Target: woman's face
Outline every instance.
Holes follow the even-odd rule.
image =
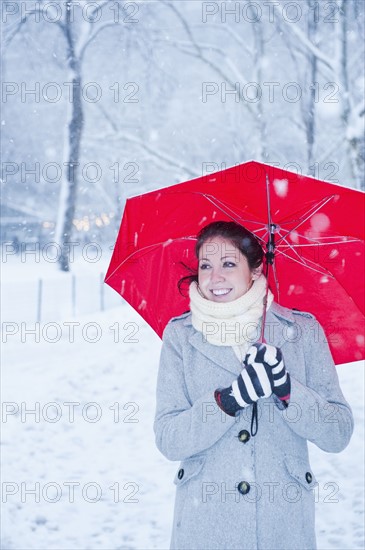
[[[251,286],[253,281],[259,276],[260,270],[255,270],[251,273],[246,257],[227,239],[218,236],[205,241],[201,247],[199,253],[199,258],[198,279],[200,290],[207,299],[217,302],[230,302],[240,297],[248,291]]]

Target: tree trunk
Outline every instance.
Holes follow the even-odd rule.
[[[312,53],[308,53],[310,77],[310,81],[308,101],[306,111],[304,114],[304,120],[306,133],[307,147],[307,160],[308,174],[315,176],[314,155],[315,131],[315,108],[316,90],[315,88],[317,80],[317,57]],[[308,24],[307,33],[309,41],[316,44],[317,26],[317,22],[315,17],[308,17]],[[311,7],[312,4],[310,0],[307,6]]]
[[[262,68],[265,53],[264,49],[263,30],[261,21],[257,21],[253,23],[254,35],[254,80],[258,85],[261,91],[263,87]],[[263,162],[267,162],[269,157],[267,147],[267,127],[263,105],[263,101],[261,99],[256,103],[257,112],[258,136],[258,140],[256,152],[256,159]],[[252,20],[256,19],[254,13],[252,13]]]
[[[339,39],[339,52],[338,67],[339,79],[342,89],[342,106],[341,117],[342,125],[346,147],[345,151],[350,174],[355,188],[361,188],[361,164],[359,146],[359,140],[357,136],[353,134],[351,126],[355,121],[356,114],[352,112],[349,84],[348,71],[348,18],[350,17],[346,0],[342,0],[340,4],[339,31],[338,35]]]
[[[82,102],[82,84],[80,63],[75,52],[75,41],[72,32],[72,24],[70,19],[71,9],[67,9],[66,13],[65,30],[68,52],[67,58],[70,70],[72,86],[70,91],[71,111],[68,126],[67,150],[64,155],[66,166],[66,174],[62,180],[57,225],[56,241],[59,245],[61,249],[59,260],[60,269],[64,271],[70,271],[70,256],[72,233],[80,171],[79,166],[80,147],[84,118]],[[68,0],[67,5],[69,7],[73,0]]]

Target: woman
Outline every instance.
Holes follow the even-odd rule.
[[[313,489],[318,485],[308,459],[307,439],[328,452],[340,452],[348,445],[353,431],[352,412],[340,389],[337,374],[323,331],[311,314],[287,309],[276,304],[270,291],[266,297],[266,280],[262,273],[263,251],[257,239],[243,227],[233,222],[213,222],[202,229],[197,237],[196,254],[199,261],[197,277],[190,277],[190,311],[169,321],[164,331],[157,387],[157,404],[154,426],[157,447],[168,459],[181,461],[175,476],[176,494],[171,549],[316,549]],[[266,301],[264,342],[259,344],[263,310]]]

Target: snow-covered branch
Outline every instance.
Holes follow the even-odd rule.
[[[230,75],[225,72],[215,63],[203,56],[191,50],[193,46],[191,43],[185,41],[169,40],[169,44],[171,44],[184,54],[198,58],[207,64],[225,80],[231,84],[234,88],[235,83]],[[202,52],[205,50],[216,53],[223,57],[226,65],[230,68],[233,73],[233,76],[239,80],[240,84],[248,82],[247,78],[244,77],[242,73],[231,59],[227,55],[225,51],[218,47],[208,44],[199,43],[199,51]],[[163,38],[158,40],[163,41]]]
[[[95,39],[99,34],[107,28],[111,27],[115,27],[119,24],[113,21],[109,21],[99,25],[97,29],[92,32],[90,32],[88,36],[85,40],[83,44],[79,47],[79,54],[78,56],[80,60],[81,62],[87,48]],[[91,31],[91,25],[89,24],[90,31]]]
[[[301,29],[295,24],[282,17],[280,9],[276,2],[272,3],[273,8],[277,15],[277,20],[284,20],[285,29],[292,33],[299,41],[296,45],[296,47],[300,44],[304,46],[307,50],[332,71],[334,71],[334,66],[331,58],[324,54],[316,45],[312,43]]]
[[[119,132],[115,134],[105,134],[95,139],[99,141],[105,141],[109,140],[114,141],[128,141],[128,142],[138,146],[142,149],[158,159],[164,162],[165,166],[171,166],[183,170],[188,176],[195,177],[200,174],[198,169],[193,169],[188,165],[183,162],[179,159],[177,159],[166,152],[162,152],[160,148],[156,149],[149,145],[141,139],[129,134],[121,132]]]
[[[14,38],[22,29],[25,24],[32,15],[42,15],[44,11],[45,6],[41,5],[36,5],[36,7],[23,15],[20,20],[9,26],[6,32],[3,37],[2,44],[2,56],[6,50],[9,46]],[[62,30],[64,30],[64,24],[60,21],[55,21],[54,24],[58,26]],[[47,5],[47,9],[51,8],[51,9],[55,8],[49,2]]]
[[[216,28],[218,30],[223,30],[224,32],[229,34],[237,43],[242,49],[244,52],[250,56],[252,56],[252,50],[248,47],[246,42],[240,37],[238,33],[234,31],[232,27],[228,25],[220,25],[212,23],[210,23],[210,27],[212,28]],[[204,29],[204,25],[200,25],[195,28],[199,29]]]
[[[189,46],[193,47],[193,50],[182,48],[179,45],[179,41],[176,41],[176,48],[184,53],[198,59],[208,66],[228,84],[234,89],[236,85],[236,81],[234,81],[230,75],[223,71],[221,64],[215,62],[204,55],[204,50],[207,45],[202,45],[196,41],[190,28],[187,22],[180,12],[176,7],[173,2],[162,0],[163,3],[172,9],[182,24],[190,40]],[[241,85],[250,81],[244,77],[241,72],[227,55],[225,52],[221,51],[221,55],[224,56],[226,65],[232,70],[239,80]],[[247,102],[243,102],[244,105],[254,118],[256,114],[251,104]],[[170,43],[174,43],[174,41],[169,41]]]

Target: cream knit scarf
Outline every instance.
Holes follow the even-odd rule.
[[[239,360],[244,358],[250,345],[258,340],[260,336],[261,321],[263,312],[263,302],[266,291],[266,278],[262,273],[259,278],[254,281],[250,289],[243,295],[237,299],[229,302],[217,302],[209,300],[202,295],[195,280],[189,286],[190,308],[192,315],[192,323],[195,329],[201,332],[209,343],[219,346],[232,346]],[[273,295],[269,289],[268,293],[267,308],[269,308],[273,300]]]

